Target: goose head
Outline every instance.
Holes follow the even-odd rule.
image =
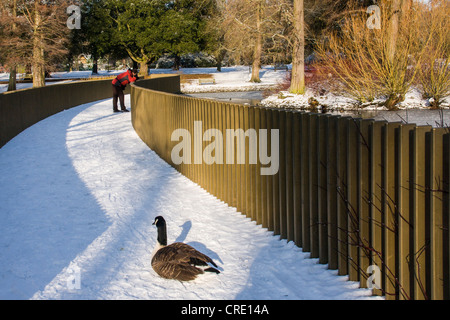
[[[158,235],[157,240],[160,246],[166,246],[167,244],[167,236],[166,223],[165,219],[161,216],[157,216],[154,221],[152,225],[155,225],[157,228]]]

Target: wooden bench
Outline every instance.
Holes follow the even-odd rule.
[[[198,81],[199,85],[206,84],[216,84],[215,79],[213,78],[199,78]]]

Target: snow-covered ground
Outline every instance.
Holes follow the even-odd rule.
[[[73,71],[71,72],[55,72],[51,74],[52,78],[52,81],[47,81],[45,85],[51,85],[65,83],[72,81],[67,79],[91,78],[91,71]],[[126,70],[117,70],[110,72],[104,71],[100,71],[97,77],[105,77],[119,74]],[[17,90],[28,89],[33,87],[33,83],[17,83],[16,86]],[[9,80],[9,73],[0,73],[0,81],[5,82]],[[6,92],[9,84],[4,83],[0,83],[0,93]],[[22,80],[24,75],[25,74],[17,74],[17,80]],[[60,79],[62,81],[54,81]]]
[[[219,300],[248,299],[381,299],[371,296],[370,291],[328,269],[292,243],[280,239],[223,203],[180,174],[162,160],[140,140],[132,127],[130,113],[113,114],[111,99],[80,106],[61,112],[38,123],[21,133],[0,149],[0,279],[0,299],[215,299]],[[150,256],[156,241],[156,229],[151,224],[158,214],[167,219],[169,242],[182,241],[190,244],[215,259],[221,271],[220,275],[208,274],[188,283],[162,279],[151,269]],[[125,98],[129,106],[129,95]]]
[[[204,92],[243,91],[262,90],[276,86],[286,76],[286,72],[279,70],[275,71],[272,66],[264,66],[260,72],[261,82],[257,84],[249,82],[251,75],[249,67],[245,66],[235,66],[231,67],[223,67],[222,72],[218,72],[216,68],[181,68],[178,72],[171,69],[151,69],[151,74],[211,74],[215,80],[215,84],[199,84],[197,80],[190,83],[182,84],[182,89],[184,93]],[[113,71],[99,71],[98,75],[92,76],[91,71],[53,72],[52,79],[72,79],[98,77],[105,77],[119,74],[126,70],[115,70]],[[31,83],[17,83],[17,89],[24,89],[33,87]],[[0,81],[8,81],[10,75],[6,73],[0,73]],[[0,93],[7,90],[7,84],[0,84]],[[59,82],[47,82],[47,85],[53,84]],[[22,75],[18,75],[19,80]]]
[[[214,78],[216,84],[200,84],[195,81],[186,84],[182,84],[182,91],[185,93],[212,92],[237,92],[263,90],[275,87],[286,78],[286,71],[278,70],[276,72],[272,66],[265,66],[261,68],[260,75],[261,83],[250,83],[251,71],[249,67],[241,66],[235,67],[224,67],[220,73],[214,68],[203,68],[203,73],[211,74]],[[185,73],[189,73],[189,69],[182,69],[181,71]]]
[[[223,67],[221,72],[218,72],[216,68],[181,68],[178,72],[171,69],[151,69],[151,74],[210,74],[215,80],[215,84],[201,84],[196,80],[189,81],[181,84],[182,92],[188,94],[199,93],[222,92],[238,92],[259,91],[270,89],[275,93],[262,100],[261,105],[269,107],[283,107],[304,109],[309,107],[309,98],[315,98],[319,104],[318,110],[321,111],[322,105],[326,106],[329,111],[336,111],[343,112],[352,110],[377,111],[382,111],[387,110],[383,107],[376,106],[378,102],[382,102],[383,100],[374,101],[362,109],[353,99],[340,95],[336,95],[331,92],[327,92],[322,95],[318,95],[311,88],[307,88],[306,93],[302,95],[291,94],[286,91],[276,92],[280,84],[286,81],[287,74],[287,70],[275,70],[273,66],[267,65],[261,68],[260,75],[261,83],[252,83],[249,81],[251,77],[251,69],[247,66],[241,66]],[[416,88],[411,88],[405,96],[405,100],[397,105],[400,110],[419,109],[428,109],[430,106],[430,100],[422,98],[420,91]],[[70,72],[56,72],[52,73],[52,79],[88,78],[93,77],[90,71],[74,71]],[[101,71],[94,77],[105,77],[119,74],[126,70],[115,70],[111,71]],[[440,105],[445,109],[450,109],[450,96]],[[22,84],[17,84],[18,89],[30,88],[33,85],[28,83]],[[7,81],[9,76],[6,72],[0,75],[0,81]],[[0,84],[0,93],[7,90],[7,84]],[[46,82],[49,85],[59,82]],[[287,68],[292,68],[289,64]],[[18,74],[18,79],[22,76]]]
[[[388,111],[385,107],[377,105],[385,100],[379,99],[375,100],[369,104],[363,105],[358,105],[355,100],[348,97],[338,95],[328,92],[322,96],[315,94],[312,90],[307,89],[305,94],[301,95],[292,94],[286,91],[282,91],[268,97],[262,101],[262,105],[269,107],[307,108],[309,107],[309,99],[312,98],[316,99],[319,104],[319,112],[324,104],[329,110],[344,111],[354,110],[377,111]],[[430,109],[430,103],[428,99],[424,99],[417,88],[411,88],[405,96],[405,100],[399,103],[397,107],[402,110],[413,109]],[[450,96],[441,105],[441,107],[446,109],[450,108]]]

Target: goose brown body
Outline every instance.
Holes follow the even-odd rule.
[[[211,258],[187,244],[179,242],[167,245],[166,227],[165,220],[161,217],[156,217],[154,223],[158,228],[158,243],[160,248],[153,255],[151,263],[152,267],[157,274],[166,279],[174,279],[182,281],[188,281],[193,280],[199,275],[204,273],[204,271],[211,272],[220,273],[216,268],[209,267],[208,263],[217,268],[217,266]]]

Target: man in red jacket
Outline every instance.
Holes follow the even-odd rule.
[[[138,80],[137,69],[129,69],[123,73],[118,75],[112,82],[113,94],[113,112],[130,112],[126,108],[124,102],[124,95],[123,91],[128,83],[132,83]],[[117,100],[120,99],[121,110],[118,109]]]

